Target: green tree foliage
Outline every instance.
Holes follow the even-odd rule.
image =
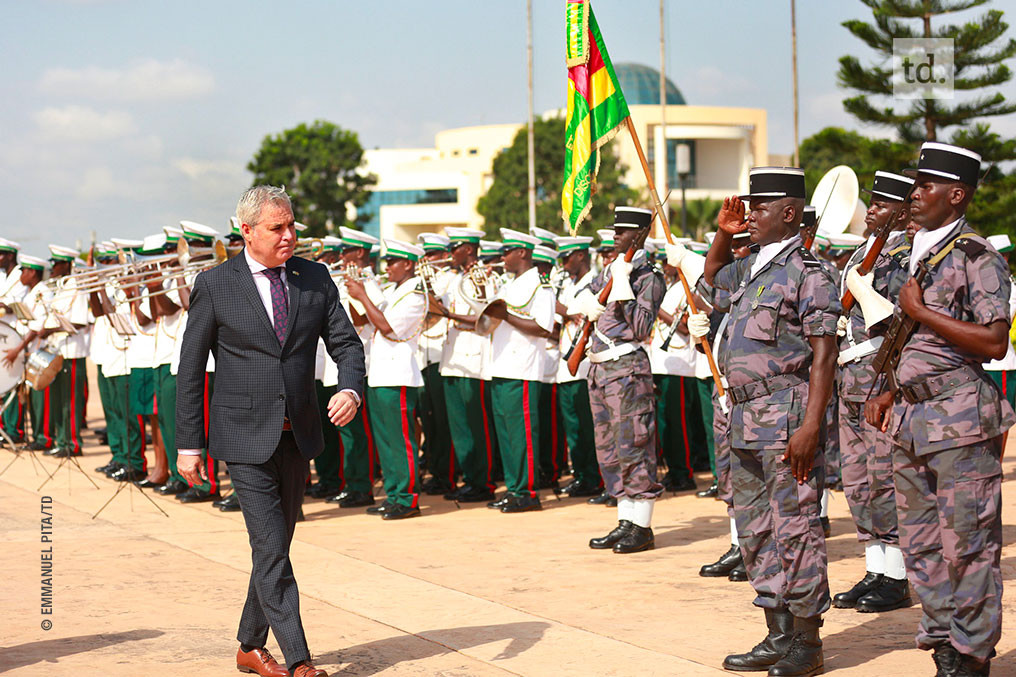
[[[1000,92],[991,90],[1011,80],[1012,74],[1004,62],[1016,55],[1016,38],[994,44],[1003,37],[1008,27],[1000,10],[991,10],[965,23],[932,25],[952,14],[987,4],[989,0],[860,0],[872,10],[874,21],[848,20],[842,25],[877,53],[877,62],[865,68],[855,56],[841,56],[838,79],[841,86],[859,91],[858,95],[844,99],[844,108],[861,122],[895,128],[902,141],[938,140],[941,130],[951,127],[963,127],[976,118],[1005,115],[1016,112],[1016,104],[1008,103]],[[891,62],[893,38],[953,38],[955,89],[970,96],[949,100],[922,99],[904,102],[908,106],[901,111],[892,106],[878,108],[869,101],[868,96],[892,97],[892,77]],[[987,157],[988,161],[1014,159]]]
[[[689,234],[698,241],[703,241],[705,233],[715,230],[717,217],[722,206],[722,200],[715,200],[708,198],[688,200],[687,207],[687,224]],[[680,206],[671,209],[671,218],[670,223],[672,232],[678,232],[680,228]]]
[[[498,155],[493,162],[493,181],[488,192],[477,202],[477,211],[485,220],[485,229],[489,236],[500,240],[498,228],[505,227],[523,231],[528,231],[528,205],[527,130],[524,125],[514,138],[512,145]],[[563,117],[534,120],[535,177],[536,181],[536,226],[565,235],[561,205],[562,178],[564,169],[565,123]],[[585,235],[594,235],[596,229],[610,227],[613,222],[613,210],[616,205],[633,204],[638,198],[638,192],[621,183],[625,169],[611,149],[613,141],[601,149],[601,159],[590,217],[583,221],[578,233]]]
[[[263,184],[284,185],[292,200],[296,219],[309,226],[307,235],[320,236],[337,229],[339,225],[356,226],[347,217],[347,206],[361,207],[368,198],[371,187],[376,183],[376,178],[363,172],[363,151],[356,133],[342,128],[330,122],[319,120],[310,125],[304,123],[275,135],[267,135],[246,168],[254,174],[252,185]]]

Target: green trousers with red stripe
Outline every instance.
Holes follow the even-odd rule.
[[[85,402],[84,395],[84,384],[87,379],[85,357],[75,359],[64,359],[63,365],[50,386],[50,413],[55,436],[54,445],[60,448],[66,448],[77,454],[82,451],[80,421]]]
[[[55,431],[53,427],[51,404],[51,386],[41,391],[30,388],[29,415],[32,431],[32,441],[50,448],[54,445]]]
[[[22,442],[25,438],[25,408],[21,402],[18,393],[15,393],[7,407],[4,410],[2,414],[2,425],[5,432],[17,443]],[[11,396],[8,392],[4,397]]]
[[[587,382],[584,378],[557,384],[558,402],[558,409],[571,458],[573,476],[575,480],[593,486],[603,486],[596,455],[594,429]]]
[[[128,375],[107,377],[103,375],[100,367],[98,384],[106,421],[108,443],[111,450],[114,462],[140,471],[145,467],[143,454],[142,433],[137,415],[128,415]]]
[[[543,482],[553,483],[558,481],[567,470],[567,447],[563,426],[559,416],[558,399],[558,384],[542,383],[540,389],[539,412],[539,418],[541,422],[539,447],[540,451],[540,475]]]
[[[450,432],[457,464],[461,470],[464,484],[477,490],[493,490],[495,485],[492,478],[493,462],[493,432],[488,429],[485,419],[486,407],[483,396],[484,382],[479,379],[447,375],[444,379],[444,392],[447,406],[446,423]]]
[[[697,378],[657,374],[653,376],[659,393],[657,409],[657,427],[662,453],[668,467],[668,476],[673,479],[691,478],[696,457],[700,454],[708,454],[707,448],[712,445],[712,435],[707,435],[700,400]]]
[[[418,389],[404,386],[388,386],[384,387],[368,387],[367,394],[370,422],[382,471],[387,501],[413,507],[418,505],[418,482],[417,459],[418,450],[414,426],[414,419],[418,398]]]
[[[454,486],[458,472],[455,462],[456,458],[452,451],[452,440],[449,432],[444,379],[439,371],[440,364],[434,363],[426,366],[422,371],[424,385],[419,392],[419,413],[423,434],[424,455],[427,470],[436,481],[442,481]]]
[[[338,429],[342,460],[343,489],[349,491],[373,493],[374,468],[376,451],[371,421],[370,404],[365,383],[364,385],[364,399],[355,416],[349,423]]]
[[[154,368],[155,388],[155,403],[159,426],[168,462],[170,481],[185,481],[177,468],[177,449],[175,437],[177,385],[177,377],[171,373],[171,366],[167,363]]]
[[[315,385],[319,414],[321,419],[324,447],[322,451],[314,460],[314,464],[318,480],[322,486],[338,490],[343,488],[343,461],[338,428],[329,420],[327,410],[329,401],[336,391],[336,386],[324,386],[320,380],[316,380]]]
[[[536,496],[539,483],[539,452],[540,429],[539,402],[543,384],[537,381],[497,378],[491,380],[491,403],[502,460],[507,491],[516,496]]]

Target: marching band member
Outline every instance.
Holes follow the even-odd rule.
[[[492,305],[487,312],[500,323],[493,330],[490,374],[492,407],[501,454],[507,492],[501,499],[487,505],[504,513],[513,513],[540,510],[538,445],[540,438],[539,396],[544,365],[543,354],[554,323],[555,299],[548,285],[543,283],[532,259],[534,249],[540,240],[530,234],[502,228],[501,232],[504,249],[502,256],[505,272],[516,276],[498,290],[498,299],[504,303]]]
[[[421,390],[418,410],[424,439],[423,454],[430,477],[421,484],[422,491],[429,495],[443,495],[454,491],[458,472],[452,448],[440,362],[448,327],[448,319],[435,316],[429,318],[419,338],[419,349],[418,362],[422,369],[424,385]],[[444,295],[453,276],[445,262],[449,257],[450,239],[445,235],[433,233],[420,233],[417,239],[424,252],[422,259],[427,267],[418,271],[426,286],[426,292],[439,299]]]
[[[570,457],[573,480],[560,491],[570,497],[597,497],[602,493],[603,483],[596,457],[594,430],[587,383],[589,360],[583,358],[575,375],[570,373],[565,359],[582,327],[581,318],[568,316],[566,309],[561,322],[559,350],[562,359],[558,361],[556,378],[558,395],[558,408]],[[577,294],[589,286],[595,276],[591,267],[590,246],[593,238],[582,236],[557,238],[560,266],[567,276],[559,297],[559,304],[567,309]]]
[[[81,441],[80,422],[83,417],[85,388],[87,377],[85,359],[89,351],[89,310],[87,296],[77,290],[75,280],[69,276],[79,252],[71,248],[51,244],[51,279],[66,278],[51,300],[50,312],[44,324],[46,328],[59,332],[62,321],[65,326],[68,322],[75,330],[58,340],[57,351],[63,358],[63,365],[50,386],[50,404],[51,418],[56,435],[53,449],[45,453],[56,457],[81,456]]]
[[[366,507],[374,504],[373,490],[376,453],[368,398],[365,398],[352,421],[338,430],[343,451],[343,470],[345,489],[340,493],[325,500],[330,503],[337,503],[340,508]],[[363,344],[366,363],[369,370],[374,328],[357,308],[359,301],[354,302],[349,293],[346,277],[355,277],[359,270],[368,275],[373,273],[371,266],[371,249],[380,241],[371,235],[342,225],[339,230],[343,244],[342,260],[348,275],[339,279],[340,300]],[[331,384],[330,373],[332,369],[326,360],[323,384],[327,386]],[[333,376],[337,384],[337,371]]]
[[[53,333],[52,329],[43,327],[47,318],[52,297],[52,293],[46,285],[42,283],[46,262],[42,259],[32,256],[21,254],[18,260],[21,271],[20,281],[23,291],[20,297],[11,299],[24,304],[35,319],[20,323],[23,337],[20,343],[7,350],[4,359],[5,364],[10,365],[23,353],[27,354],[39,348],[47,337]],[[29,394],[29,414],[32,431],[32,441],[28,447],[29,450],[40,451],[52,449],[54,433],[50,407],[50,392],[48,387],[41,391],[31,388]]]
[[[540,380],[539,418],[541,422],[539,445],[540,481],[539,488],[548,488],[559,494],[559,480],[567,470],[567,447],[558,412],[558,395],[556,379],[560,362],[559,335],[551,335],[547,340],[544,356],[545,364]],[[562,279],[556,269],[557,250],[542,244],[533,248],[533,262],[540,274],[542,282],[550,288],[555,298],[555,325],[560,323],[558,296],[559,288],[555,285]],[[537,228],[532,231],[542,242],[552,241],[553,234],[546,230]]]
[[[441,356],[440,367],[446,401],[447,421],[457,465],[462,474],[463,485],[445,495],[446,499],[461,502],[488,502],[494,500],[494,447],[496,441],[491,412],[484,395],[489,392],[490,338],[471,331],[475,318],[468,299],[493,299],[501,277],[492,274],[493,270],[477,263],[483,231],[457,227],[446,227],[454,273],[441,300],[450,317]]]
[[[387,521],[420,516],[417,459],[418,448],[414,428],[414,412],[423,380],[417,360],[418,341],[428,310],[428,300],[421,281],[415,274],[416,265],[423,253],[423,249],[410,243],[386,238],[384,256],[391,285],[385,292],[381,305],[375,305],[360,280],[349,280],[346,284],[350,296],[361,303],[374,330],[367,384],[367,398],[370,402],[371,428],[374,434],[384,479],[386,499],[380,506],[367,508],[368,514],[377,514]]]
[[[25,292],[21,280],[21,271],[18,261],[19,244],[4,238],[0,238],[0,304],[10,303],[21,298]],[[15,443],[21,443],[24,439],[24,408],[21,396],[14,396],[2,414],[2,428]],[[12,328],[18,327],[17,317],[12,313],[5,310],[0,312],[0,321]]]

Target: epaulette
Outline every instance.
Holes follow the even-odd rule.
[[[971,260],[975,259],[988,248],[985,243],[970,239],[966,237],[962,237],[955,241],[955,247],[966,254]]]
[[[802,258],[804,265],[809,268],[821,268],[822,264],[815,256],[811,250],[805,247],[801,246],[798,251]]]

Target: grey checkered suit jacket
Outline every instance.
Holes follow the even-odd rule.
[[[338,389],[351,389],[362,397],[365,370],[363,346],[340,303],[337,289],[323,265],[293,256],[286,264],[289,301],[288,327],[284,345],[280,345],[243,254],[200,274],[193,285],[178,373],[176,440],[179,449],[207,448],[218,461],[261,464],[272,456],[280,440],[284,416],[289,416],[300,453],[310,460],[322,451],[324,443],[314,384],[315,357],[318,337],[323,337],[329,356],[338,364]],[[205,436],[203,398],[204,371],[209,350],[215,356],[215,387],[210,407],[208,440]]]

